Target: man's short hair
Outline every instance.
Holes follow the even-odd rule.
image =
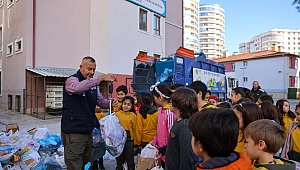
[[[87,56],[83,58],[82,61],[82,62],[86,60],[88,60],[93,63],[95,63],[96,62],[94,58],[90,56]]]
[[[262,140],[266,143],[266,147],[263,151],[274,154],[277,153],[280,148],[284,145],[286,138],[286,133],[283,127],[282,127],[273,121],[272,120],[264,119],[260,119],[262,120],[257,120],[253,122],[252,122],[246,127],[244,131],[244,135],[246,138],[251,137],[255,144],[258,144],[260,140]]]
[[[207,90],[207,86],[201,81],[195,81],[193,82],[187,87],[194,90],[197,94],[201,91],[202,95],[202,99],[204,100],[206,95]]]
[[[127,95],[128,91],[127,87],[125,85],[120,85],[116,90],[116,92],[118,92],[122,91],[126,94],[124,95]]]
[[[175,84],[171,86],[170,85],[171,90],[178,90],[176,89],[180,88],[185,86],[182,84]]]
[[[208,92],[210,96],[211,95],[211,91],[209,90],[207,90],[207,94]]]
[[[260,96],[259,98],[261,102],[266,101],[268,101],[272,103],[273,105],[274,103],[274,101],[272,97],[268,95],[262,95],[264,96]]]
[[[200,142],[203,148],[207,153],[210,157],[226,157],[230,155],[234,150],[237,144],[239,131],[239,122],[238,118],[235,114],[231,109],[223,108],[208,108],[198,112],[191,116],[189,122],[188,126],[194,137],[196,142]]]

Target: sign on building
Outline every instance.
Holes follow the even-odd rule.
[[[127,0],[129,1],[145,8],[160,15],[164,17],[166,17],[166,1],[164,0]]]

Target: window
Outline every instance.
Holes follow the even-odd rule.
[[[14,55],[13,54],[13,43],[11,43],[7,45],[7,53],[6,51],[7,57]]]
[[[18,38],[20,39],[16,39],[15,42],[15,54],[21,53],[23,50],[23,38]]]
[[[232,69],[232,71],[235,71],[235,63],[231,63]]]
[[[4,26],[0,25],[0,51],[3,51],[3,27]],[[2,0],[0,0],[0,1],[1,1]]]
[[[292,68],[292,59],[293,58],[289,57],[289,68]]]
[[[145,31],[147,31],[147,11],[142,9],[140,9],[139,18],[139,29]]]
[[[11,110],[12,110],[12,95],[10,94],[8,94],[8,108],[6,109]]]
[[[7,0],[7,8],[9,8],[14,4],[14,0]]]
[[[0,0],[0,7],[4,6],[3,5],[3,0]]]
[[[295,77],[295,87],[298,87],[298,77]]]
[[[248,77],[243,77],[243,81],[246,82],[248,82]]]
[[[162,55],[155,54],[153,55],[155,59],[162,57],[160,56]]]
[[[158,15],[154,15],[154,26],[153,24],[154,30],[154,35],[160,35],[160,17]]]
[[[288,37],[288,40],[290,40],[290,37]]]
[[[296,59],[295,62],[295,69],[298,69],[298,59]]]
[[[243,61],[243,66],[247,66],[247,61]]]
[[[21,110],[21,95],[16,95],[15,98],[15,112],[20,112]]]
[[[297,87],[294,85],[299,84],[295,81],[298,79],[296,76],[289,76],[289,87]]]

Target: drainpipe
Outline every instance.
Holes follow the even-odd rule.
[[[36,40],[36,0],[33,0],[33,29],[32,44],[32,68],[35,68],[35,46],[36,42],[35,44]]]

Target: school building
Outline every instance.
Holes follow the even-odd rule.
[[[44,114],[48,112],[55,112],[62,107],[62,88],[64,80],[78,70],[83,56],[91,56],[96,59],[97,67],[95,76],[105,73],[112,73],[118,75],[118,82],[114,84],[115,88],[122,84],[130,86],[132,77],[133,59],[140,53],[145,53],[152,56],[159,57],[175,53],[176,49],[183,45],[183,33],[182,20],[183,0],[149,0],[145,1],[129,0],[96,0],[84,1],[80,0],[46,1],[33,0],[29,1],[21,0],[6,0],[0,2],[0,70],[0,104],[1,108],[34,115]],[[107,98],[107,84],[100,84],[100,89]]]
[[[272,52],[271,50],[240,54],[238,54],[223,58],[214,59],[214,61],[219,62],[225,65],[226,69],[226,75],[228,82],[232,81],[234,87],[246,87],[252,90],[252,81],[258,81],[261,88],[265,90],[268,94],[273,95],[274,98],[287,98],[294,99],[298,97],[299,81],[300,73],[299,62],[300,56],[293,54],[285,52],[281,52],[280,49],[276,51],[273,48]]]

